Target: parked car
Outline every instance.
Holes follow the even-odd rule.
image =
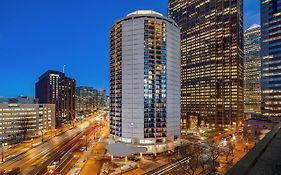
[[[79,150],[82,152],[85,151],[85,147],[81,147]]]

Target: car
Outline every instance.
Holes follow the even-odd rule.
[[[20,175],[21,173],[20,168],[18,167],[17,167],[13,168],[13,169],[8,171],[8,172],[5,173],[5,175]]]
[[[82,152],[85,151],[85,147],[81,147],[79,150]]]
[[[135,156],[129,156],[128,159],[132,161],[136,162],[140,160],[141,159]]]

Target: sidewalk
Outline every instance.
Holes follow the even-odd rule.
[[[106,146],[104,142],[98,142],[93,148],[89,157],[85,164],[81,170],[81,171],[80,175],[99,175],[102,167],[102,158],[105,153],[105,146]]]
[[[69,175],[76,175],[80,174],[80,172],[82,168],[85,164],[93,149],[94,145],[94,142],[91,146],[90,144],[88,151],[84,151],[83,154],[75,164],[74,168],[73,168],[66,174]]]
[[[226,160],[226,156],[224,155],[219,157],[218,159],[220,163],[220,167],[217,168],[219,173],[224,174],[229,170],[229,168],[235,164],[240,160],[247,154],[248,150],[252,149],[254,147],[255,143],[254,141],[249,141],[247,148],[247,150],[245,150],[245,141],[240,140],[235,146],[234,149],[234,155],[229,155],[228,158],[227,162]]]
[[[109,128],[107,128],[101,131],[100,132],[100,133],[104,133],[97,142],[89,146],[89,148],[77,162],[74,168],[70,170],[68,174],[66,175],[99,175],[102,167],[103,162],[102,159],[105,153],[106,145],[106,144],[104,139],[108,137],[109,133]]]

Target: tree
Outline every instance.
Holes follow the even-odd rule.
[[[200,146],[193,144],[195,145],[191,145],[188,150],[189,152],[190,157],[191,159],[185,163],[181,165],[181,167],[184,171],[186,174],[190,175],[194,175],[199,168],[201,157],[202,151],[200,147]]]
[[[181,165],[182,170],[188,175],[193,175],[197,173],[195,172],[199,172],[202,174],[207,174],[207,173],[216,169],[216,163],[222,151],[221,150],[213,141],[208,140],[201,143],[196,143],[188,145],[186,145],[187,153],[185,156],[189,156],[191,160]]]
[[[27,136],[29,129],[31,129],[31,125],[30,127],[31,123],[30,119],[29,117],[31,116],[22,116],[18,122],[20,127],[20,132],[21,130],[20,134],[22,138],[22,140],[24,140],[28,137]]]
[[[218,159],[222,152],[221,148],[217,145],[216,145],[214,141],[208,141],[208,147],[210,155],[211,162],[212,164],[211,163],[212,167],[211,168],[212,170],[216,168],[216,163]]]

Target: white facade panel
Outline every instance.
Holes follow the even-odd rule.
[[[181,93],[180,88],[181,83],[180,78],[180,60],[181,62],[180,55],[180,30],[176,27],[172,25],[169,23],[167,23],[167,116],[167,136],[180,136],[180,123],[181,119],[180,108],[180,97]]]
[[[144,127],[144,109],[143,86],[143,76],[144,68],[143,64],[144,60],[144,36],[144,29],[143,20],[136,19],[134,20],[124,21],[122,27],[122,76],[122,137],[127,138],[144,138],[144,133],[143,131]]]

